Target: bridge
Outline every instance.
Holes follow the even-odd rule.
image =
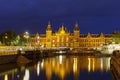
[[[58,54],[59,54],[59,53],[55,53],[58,52],[60,51],[60,53],[61,55],[62,53],[63,50],[64,51],[64,54],[67,49],[65,48],[66,49],[61,48],[63,49],[59,48],[52,48],[50,49],[37,47],[35,46],[0,46],[0,64],[8,63],[13,62],[19,59],[20,63],[21,62],[23,61],[24,62],[22,59],[27,60],[26,58],[30,59],[31,60],[39,59],[40,58],[54,56]],[[62,51],[61,51],[60,50],[62,50]],[[21,55],[23,56],[20,56]],[[19,57],[21,58],[18,58]]]

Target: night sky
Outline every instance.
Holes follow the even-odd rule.
[[[92,33],[102,33],[100,32],[107,33],[111,33],[114,31],[120,31],[120,0],[0,0],[0,33],[7,30],[11,29],[16,32],[20,34],[26,31],[30,31],[28,32],[32,34],[35,33],[45,33],[45,30],[47,26],[48,21],[50,21],[53,29],[55,33],[61,25],[64,24],[65,27],[71,32],[73,32],[74,24],[75,26],[76,20],[79,24],[79,28],[81,32],[81,33],[85,34],[89,32]]]

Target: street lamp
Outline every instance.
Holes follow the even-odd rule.
[[[6,32],[5,35],[3,37],[3,44],[5,45],[6,44],[6,40],[8,37]]]
[[[27,45],[28,43],[29,33],[27,31],[25,32],[23,37],[27,39]]]

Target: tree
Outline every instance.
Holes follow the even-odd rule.
[[[25,35],[23,34],[21,35],[20,36],[20,37],[18,45],[25,45],[27,43],[27,39],[23,36]]]
[[[0,34],[0,41],[5,45],[16,45],[16,43],[17,45],[16,40],[18,40],[18,34],[17,34],[13,31],[11,30],[7,30],[9,31],[6,31]]]

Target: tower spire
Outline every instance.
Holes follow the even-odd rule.
[[[79,22],[76,22],[74,30],[79,30],[78,23]]]
[[[51,25],[49,20],[48,23],[47,30],[52,30]]]
[[[64,23],[62,23],[62,25],[61,29],[64,30]]]

